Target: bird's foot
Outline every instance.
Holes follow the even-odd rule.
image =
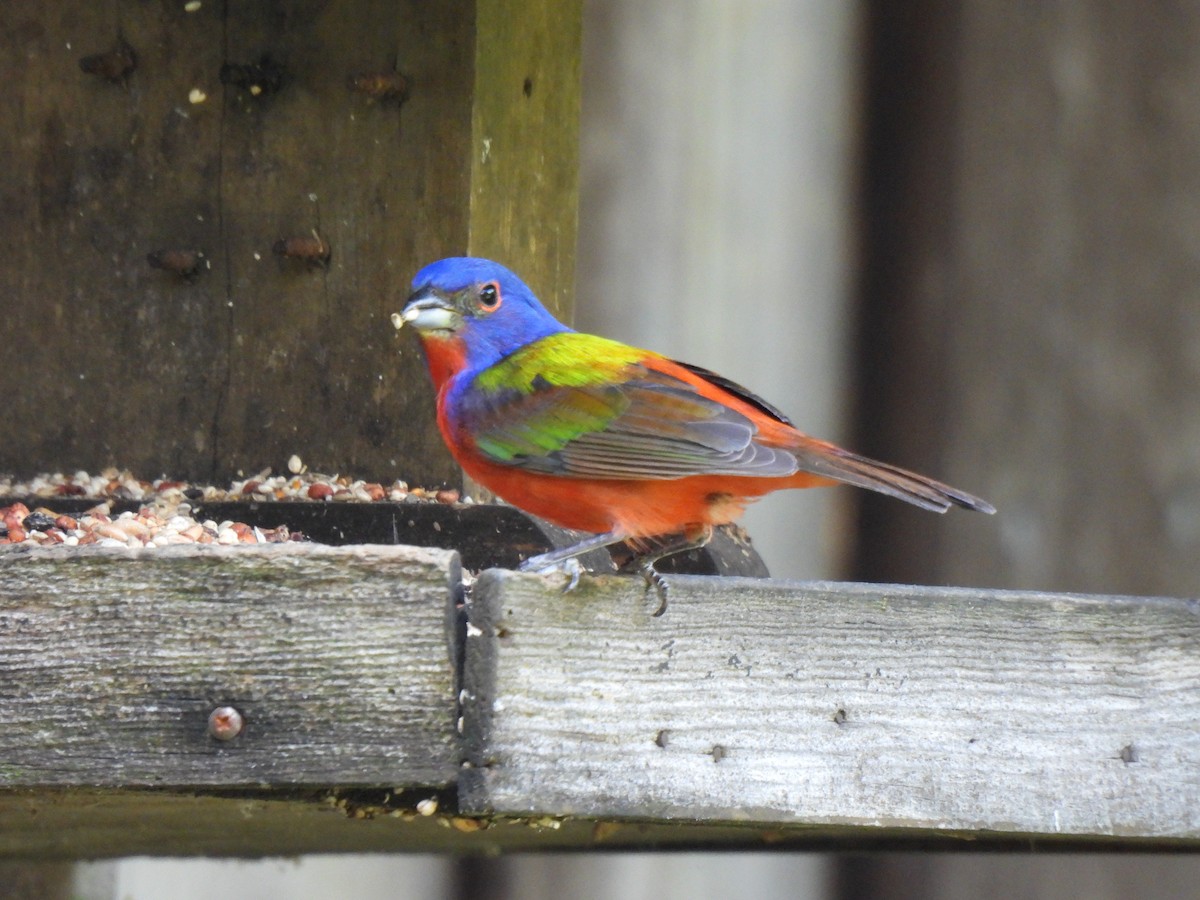
[[[573,545],[528,558],[519,567],[519,571],[543,574],[563,573],[568,579],[563,592],[569,592],[577,586],[584,568],[576,558],[590,551],[623,543],[623,552],[615,553],[619,573],[628,574],[639,573],[645,581],[648,590],[653,587],[659,597],[659,606],[651,616],[660,617],[667,611],[669,588],[667,578],[653,566],[659,559],[692,549],[704,546],[712,538],[712,526],[703,525],[690,528],[678,533],[635,538],[626,533],[614,532],[599,534]]]
[[[577,558],[573,557],[539,566],[541,567],[529,565],[539,557],[533,557],[521,564],[519,571],[530,572],[540,575],[549,575],[560,574],[566,576],[567,580],[561,593],[569,593],[577,587],[584,568]]]
[[[646,583],[647,589],[654,588],[658,595],[660,601],[656,611],[652,613],[652,617],[660,617],[666,612],[668,604],[668,594],[669,586],[666,578],[655,569],[652,562],[647,562],[641,566],[639,570]]]
[[[618,567],[620,573],[639,573],[646,582],[647,589],[653,588],[656,592],[660,602],[652,617],[660,617],[666,612],[668,604],[669,585],[665,576],[655,568],[655,563],[665,557],[706,545],[712,537],[712,526],[698,526],[679,533],[640,538],[626,542],[625,548],[630,554]]]
[[[531,557],[522,562],[518,571],[545,574],[563,573],[568,579],[562,593],[572,591],[578,584],[584,568],[577,558],[583,554],[626,540],[628,535],[615,532],[610,532],[593,536],[578,543]]]
[[[525,572],[535,572],[595,550],[628,540],[629,535],[617,532],[598,534],[570,546],[560,548],[528,558],[521,563],[518,570]]]
[[[576,556],[542,565],[539,561],[540,557],[533,557],[521,564],[518,571],[542,575],[562,574],[567,579],[562,589],[563,594],[571,592],[576,588],[585,569]],[[652,561],[646,562],[636,558],[633,562],[638,565],[620,567],[619,572],[628,574],[635,571],[642,576],[648,589],[652,588],[657,592],[660,604],[652,616],[661,617],[667,609],[669,587],[666,577],[655,569]]]

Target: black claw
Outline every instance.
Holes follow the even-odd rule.
[[[660,599],[660,604],[656,611],[652,613],[652,617],[660,617],[666,612],[668,605],[668,583],[666,578],[654,568],[652,564],[648,563],[643,565],[640,571],[647,584],[647,588],[652,587],[656,590]]]

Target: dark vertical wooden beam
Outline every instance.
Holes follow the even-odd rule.
[[[3,166],[0,170],[2,264],[0,268],[0,389],[1,471],[97,466],[123,460],[158,471],[177,466],[197,473],[210,440],[221,369],[214,351],[228,341],[221,284],[206,272],[192,285],[148,267],[145,254],[165,246],[195,247],[213,254],[221,244],[216,210],[219,127],[211,105],[189,104],[190,88],[214,88],[222,54],[210,16],[189,19],[182,5],[131,10],[116,4],[46,4],[16,0],[6,6],[0,59]],[[121,39],[134,48],[138,68],[118,83],[80,71],[83,56],[108,51]]]
[[[295,452],[313,468],[433,484],[460,480],[433,427],[433,401],[417,346],[387,321],[406,296],[413,272],[432,259],[473,251],[501,257],[518,267],[561,313],[568,312],[574,257],[579,79],[580,4],[533,0],[459,0],[436,4],[358,0],[272,4],[205,3],[195,13],[178,6],[70,3],[53,6],[17,0],[6,9],[0,112],[9,126],[0,138],[7,164],[1,172],[4,332],[0,345],[0,472],[127,466],[146,476],[217,478],[283,464]],[[117,84],[79,71],[78,57],[112,47],[120,38],[136,50],[137,68]],[[349,75],[398,71],[411,80],[407,100],[371,98],[348,90]],[[164,248],[202,249],[205,260],[192,281],[148,266],[146,254]],[[327,263],[281,257],[272,250],[280,239],[311,237],[315,231],[332,251]],[[265,64],[279,69],[278,91],[225,68]]]
[[[0,900],[27,900],[34,897],[40,900],[68,900],[76,895],[73,889],[73,867],[70,862],[0,862]]]
[[[860,577],[1052,589],[1178,594],[1194,592],[1200,536],[1200,484],[1197,480],[1200,376],[1194,349],[1200,342],[1195,292],[1200,224],[1200,175],[1191,163],[1200,153],[1193,111],[1200,102],[1200,16],[1169,4],[1113,8],[1100,3],[1023,5],[924,3],[913,5],[873,4],[867,183],[865,191],[864,366],[861,417],[864,449],[944,478],[993,500],[1000,514],[991,520],[949,515],[930,524],[892,503],[865,501]]]
[[[864,98],[864,140],[860,198],[860,276],[857,343],[858,373],[855,447],[872,456],[950,479],[940,452],[947,376],[945,345],[950,340],[944,308],[955,300],[946,253],[953,244],[951,197],[954,181],[953,133],[959,71],[954,61],[959,23],[956,3],[926,0],[915,4],[867,3],[863,31],[867,49]],[[924,512],[880,496],[857,491],[859,530],[852,572],[865,580],[919,581],[929,577],[923,569],[938,553],[941,525]],[[983,491],[982,481],[962,487]],[[956,514],[948,524],[962,525]]]
[[[255,64],[265,53],[285,68],[284,83],[278,94],[254,96],[236,85],[223,86],[223,142],[220,168],[226,253],[223,277],[230,304],[229,372],[216,437],[214,468],[274,464],[297,452],[316,469],[345,469],[440,482],[457,478],[432,427],[432,401],[420,359],[411,341],[396,337],[387,316],[403,302],[412,273],[427,260],[461,251],[467,242],[470,122],[473,97],[473,3],[428,5],[344,0],[283,11],[270,5],[229,5],[225,58],[232,64]],[[398,70],[413,80],[409,100],[373,99],[348,91],[347,78],[356,73]],[[327,264],[279,256],[274,247],[279,240],[312,237],[316,232],[332,253]]]
[[[846,854],[836,857],[831,897],[836,900],[928,900],[931,867],[927,855],[890,853],[886,854]]]

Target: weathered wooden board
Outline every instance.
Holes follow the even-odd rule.
[[[337,548],[295,544],[259,547],[0,553],[0,789],[58,786],[225,786],[446,785],[459,768],[451,621],[459,577],[458,555],[441,550],[369,546]],[[242,734],[221,743],[206,733],[210,711],[224,704],[237,708],[246,720]]]
[[[0,470],[22,473],[122,466],[150,475],[219,480],[283,463],[296,452],[313,468],[430,485],[462,479],[433,427],[433,395],[414,339],[389,325],[419,267],[442,256],[485,251],[515,264],[558,312],[569,314],[574,267],[581,3],[540,0],[297,0],[291,3],[206,3],[189,13],[183,4],[7,1],[0,39],[0,122],[3,265],[0,272],[7,340],[0,342]],[[116,83],[80,71],[80,57],[110,49],[120,38],[136,51],[137,69]],[[374,99],[348,90],[350,75],[398,71],[410,80],[408,100]],[[277,92],[221,79],[223,67],[259,64],[265,55],[284,72]],[[194,279],[149,267],[146,254],[163,249],[201,250],[205,261]],[[275,255],[275,242],[316,232],[333,254],[324,266]]]
[[[573,594],[561,595],[553,581],[494,570],[483,574],[473,590],[464,678],[470,778],[462,784],[464,809],[499,813],[860,826],[866,829],[937,830],[997,836],[1200,838],[1200,622],[1195,601],[971,591],[951,589],[674,577],[670,609],[660,620],[636,579],[586,579]]]

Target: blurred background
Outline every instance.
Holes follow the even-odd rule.
[[[937,477],[993,501],[998,516],[934,515],[874,495],[843,489],[775,495],[750,510],[748,528],[774,575],[1113,593],[1195,596],[1200,574],[1200,97],[1200,4],[936,2],[821,2],[817,0],[585,2],[584,113],[577,325],[711,367],[764,395],[811,433]],[[867,898],[1200,896],[1200,864],[1187,857],[878,854],[797,858],[791,871],[764,857],[701,857],[687,871],[740,872],[741,896]],[[521,860],[511,865],[565,873],[561,860]],[[676,896],[731,896],[710,879],[711,892]]]
[[[773,575],[1192,597],[1200,580],[1200,49],[1200,3],[1052,1],[1042,3],[834,0],[585,0],[582,160],[576,325],[718,370],[780,406],[805,431],[940,478],[994,502],[998,516],[934,515],[842,488],[770,497],[746,521]],[[216,864],[133,861],[80,868],[80,897],[156,897],[192,897],[229,893],[260,897],[332,896],[319,871],[364,897],[876,898],[1200,896],[1200,863],[1188,857],[1137,856],[647,854],[461,861],[421,858]]]

